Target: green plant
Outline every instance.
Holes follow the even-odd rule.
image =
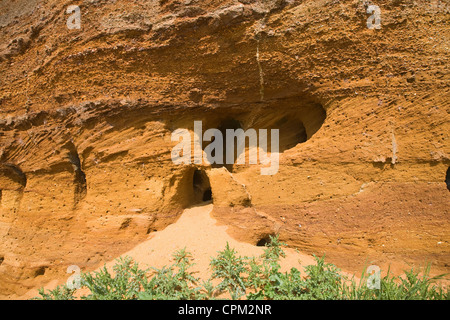
[[[38,289],[40,297],[33,298],[32,300],[73,300],[75,299],[73,295],[75,291],[75,289],[70,289],[65,285],[61,286],[57,286],[54,290],[51,290],[47,293],[44,292],[46,291],[42,288]]]
[[[290,275],[280,273],[280,258],[285,257],[285,253],[282,248],[285,244],[279,241],[278,235],[276,236],[270,236],[270,241],[265,245],[266,247],[262,256],[258,260],[254,258],[249,261],[249,275],[247,279],[249,286],[253,291],[248,294],[248,299],[277,299],[281,291],[286,290],[281,288],[286,284],[286,279]]]
[[[91,273],[82,273],[82,286],[86,287],[90,290],[91,294],[81,298],[88,300],[129,300],[136,299],[140,291],[142,286],[146,281],[146,276],[147,270],[140,270],[137,263],[136,263],[129,257],[127,257],[118,259],[116,264],[113,266],[114,276],[107,270],[105,265],[100,271]]]
[[[217,258],[213,258],[210,264],[213,270],[211,278],[214,279],[220,279],[222,280],[216,288],[221,291],[226,290],[230,293],[232,300],[238,299],[245,294],[246,290],[245,280],[242,276],[247,273],[246,264],[246,258],[244,257],[236,256],[236,251],[230,248],[228,241],[225,250],[220,252]]]
[[[150,300],[158,299],[159,300],[192,300],[205,299],[207,294],[202,293],[202,288],[197,286],[199,279],[195,277],[189,270],[193,265],[191,262],[192,258],[191,254],[184,249],[178,251],[173,255],[175,262],[173,265],[159,269],[153,268],[155,271],[153,277],[147,282],[143,283],[143,291],[138,294],[139,299]]]
[[[273,236],[270,240],[261,256],[251,258],[238,256],[236,251],[227,244],[223,251],[218,252],[218,256],[211,259],[212,274],[210,279],[199,284],[199,280],[190,269],[193,265],[191,254],[184,249],[178,251],[173,254],[174,264],[158,269],[141,270],[130,257],[119,259],[113,267],[114,274],[110,274],[106,267],[97,272],[83,273],[81,283],[83,288],[89,289],[90,293],[86,296],[81,296],[81,299],[92,300],[154,299],[161,300],[173,300],[177,299],[190,300],[213,299],[219,293],[228,292],[233,300],[244,297],[248,299],[291,300],[319,300],[341,299],[356,300],[404,300],[408,299],[449,300],[449,292],[436,283],[446,275],[429,277],[431,265],[426,266],[422,273],[413,269],[398,277],[391,275],[389,268],[386,275],[380,279],[380,289],[370,289],[367,285],[368,276],[365,269],[358,284],[354,278],[348,280],[335,265],[325,262],[325,257],[315,257],[315,264],[307,266],[303,278],[299,269],[293,268],[288,272],[280,272],[280,259],[286,255],[281,247],[286,245],[280,242],[278,236]],[[35,300],[73,300],[75,291],[64,285],[47,292],[41,288]],[[215,287],[212,282],[216,279],[222,281]]]
[[[343,299],[343,294],[346,278],[340,273],[340,269],[333,265],[325,262],[325,257],[319,258],[315,256],[314,257],[316,261],[316,265],[310,265],[305,267],[306,276],[304,286],[304,292],[303,299],[314,300],[320,300]]]
[[[369,289],[366,284],[368,277],[365,269],[361,277],[359,285],[356,285],[354,281],[348,288],[346,296],[350,299],[357,300],[450,300],[449,292],[435,283],[447,274],[442,274],[434,277],[430,277],[431,264],[427,264],[424,269],[421,276],[420,271],[412,269],[405,272],[403,276],[391,276],[389,268],[386,275],[380,279],[380,289]]]

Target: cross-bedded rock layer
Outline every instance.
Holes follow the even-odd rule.
[[[230,226],[229,232],[238,239],[257,244],[276,232],[289,245],[308,253],[325,254],[343,269],[359,272],[370,261],[383,267],[392,264],[397,271],[407,264],[419,265],[432,260],[436,273],[450,271],[449,194],[444,181],[449,162],[449,6],[443,1],[375,1],[381,7],[382,29],[370,30],[366,27],[368,1],[236,1],[194,0],[126,1],[1,1],[0,5],[0,295],[18,294],[62,275],[69,264],[89,270],[135,246],[151,233],[176,221],[183,208],[196,204],[211,187],[215,218]],[[226,129],[227,123],[236,122],[243,128],[280,128],[280,170],[275,176],[260,176],[260,165],[235,165],[226,169],[203,166],[175,166],[171,159],[171,133],[178,128],[193,130],[194,120],[202,120],[205,127]],[[81,30],[68,30],[66,8],[73,3],[81,7]]]

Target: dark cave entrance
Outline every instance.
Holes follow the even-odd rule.
[[[206,201],[211,201],[212,199],[212,192],[211,188],[208,188],[208,189],[204,191],[203,195],[203,199],[204,203]]]
[[[193,185],[194,203],[199,203],[211,201],[213,200],[212,195],[212,191],[209,179],[205,171],[206,170],[196,169],[193,174]]]
[[[450,167],[449,167],[446,172],[446,176],[445,180],[447,187],[447,188],[450,192]]]
[[[233,154],[233,163],[226,163],[227,155],[227,145],[232,143],[232,141],[227,141],[226,129],[230,129],[234,130],[238,129],[242,129],[241,123],[237,120],[231,118],[229,119],[223,120],[220,124],[217,129],[222,133],[223,141],[223,164],[215,164],[217,163],[212,164],[212,168],[216,168],[225,167],[228,171],[232,172],[234,164],[238,156],[237,151],[237,142],[235,137],[234,139],[234,149],[232,150]]]
[[[285,116],[275,123],[274,128],[280,129],[280,140],[279,151],[283,152],[294,147],[299,144],[307,141],[308,137],[305,126],[302,121],[293,117]],[[270,141],[268,141],[268,145],[270,146]]]
[[[308,141],[322,126],[326,118],[326,112],[321,104],[314,102],[308,102],[298,108],[273,106],[260,107],[254,114],[250,111],[234,110],[234,115],[226,115],[222,114],[205,116],[205,129],[217,129],[212,138],[209,136],[203,140],[203,149],[210,158],[208,160],[212,168],[218,168],[225,167],[228,171],[233,173],[236,168],[235,165],[239,157],[243,157],[238,152],[242,152],[242,144],[238,148],[238,143],[244,143],[244,160],[239,158],[245,162],[238,164],[256,164],[254,161],[250,163],[250,150],[252,150],[252,160],[255,157],[253,148],[257,147],[257,163],[261,162],[261,152],[259,148],[267,153],[277,152],[282,153]],[[221,140],[220,144],[223,155],[216,154],[219,145],[214,144],[214,148],[205,149],[216,140],[220,132]],[[236,130],[240,130],[244,135],[244,142],[241,135],[238,139]],[[227,129],[235,133],[231,136],[227,137]],[[256,140],[250,137],[254,133],[257,135]],[[234,148],[227,149],[227,145]],[[275,143],[274,148],[272,148],[272,143]],[[212,163],[216,161],[222,163]],[[227,162],[227,155],[229,159]]]
[[[262,237],[257,241],[256,246],[264,247],[271,243],[271,236],[274,237],[274,235],[272,234],[267,234]]]

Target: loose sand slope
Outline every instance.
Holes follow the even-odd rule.
[[[258,256],[263,253],[264,248],[237,241],[227,234],[227,226],[217,224],[217,222],[211,215],[213,208],[213,204],[208,204],[203,206],[193,207],[185,210],[177,222],[160,231],[152,233],[147,240],[122,255],[122,257],[129,256],[139,263],[142,268],[152,267],[160,268],[173,262],[172,255],[175,251],[186,247],[195,259],[195,264],[192,269],[200,279],[208,279],[211,273],[209,266],[210,258],[217,256],[217,252],[223,250],[228,242],[232,248],[236,249],[239,255],[246,256]],[[301,268],[299,267],[315,263],[314,259],[310,256],[302,254],[295,250],[289,248],[285,248],[286,256],[281,262],[283,270],[288,270],[292,267]],[[64,283],[63,278],[58,281],[54,280],[47,284],[44,288],[53,289],[59,283]],[[27,299],[37,296],[38,292],[36,288],[20,298]],[[106,266],[110,268],[115,264],[115,260],[107,262]]]
[[[186,247],[188,251],[192,253],[196,264],[193,268],[201,278],[207,279],[210,274],[209,265],[211,257],[217,256],[217,252],[223,250],[228,242],[232,248],[236,249],[241,256],[257,256],[263,253],[264,247],[260,247],[237,241],[227,234],[227,226],[220,226],[215,219],[210,216],[213,209],[213,204],[203,206],[195,207],[186,210],[177,222],[162,231],[153,233],[147,240],[121,256],[130,256],[138,262],[142,264],[159,268],[172,262],[172,253],[178,250]],[[287,270],[294,266],[298,268],[300,260],[302,265],[308,265],[313,263],[314,259],[310,256],[299,253],[292,249],[286,248],[286,256],[282,262],[283,268]],[[114,261],[107,263],[107,267],[113,265]]]

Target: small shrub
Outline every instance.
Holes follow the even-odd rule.
[[[90,290],[91,294],[82,298],[88,300],[129,300],[136,299],[140,291],[143,284],[145,283],[147,270],[140,270],[137,263],[136,263],[129,257],[117,259],[117,263],[113,266],[114,276],[110,274],[105,265],[100,271],[91,273],[82,273],[82,286],[86,287]]]
[[[348,287],[347,298],[355,300],[450,300],[449,292],[435,283],[447,275],[444,274],[433,277],[429,276],[431,266],[429,263],[424,269],[421,277],[419,271],[413,269],[406,271],[403,277],[390,276],[390,268],[385,276],[380,279],[380,289],[369,289],[366,284],[368,278],[364,269],[364,271],[358,286],[353,281],[351,286]]]
[[[334,300],[343,298],[342,292],[344,291],[343,288],[347,279],[340,273],[340,269],[333,265],[325,262],[325,257],[319,258],[315,256],[316,265],[310,265],[305,267],[307,276],[304,285],[304,292],[303,299],[314,300]]]
[[[143,285],[144,291],[138,294],[139,299],[148,300],[196,300],[206,298],[206,295],[201,292],[202,288],[197,286],[199,279],[195,277],[189,270],[193,265],[191,262],[192,259],[191,254],[184,249],[178,251],[173,255],[175,262],[173,265],[159,269],[154,268],[155,271],[153,277]]]
[[[73,295],[75,291],[75,289],[70,289],[65,285],[61,286],[57,286],[54,290],[51,290],[47,293],[44,292],[46,291],[42,288],[39,289],[39,293],[40,297],[33,298],[32,300],[73,300],[75,299]]]
[[[213,258],[210,264],[213,270],[212,279],[220,279],[222,280],[217,287],[218,290],[227,290],[230,294],[233,300],[239,299],[241,296],[245,295],[246,289],[245,281],[242,276],[247,272],[246,265],[246,258],[236,256],[236,251],[230,247],[227,241],[225,250],[220,252],[217,258]]]

